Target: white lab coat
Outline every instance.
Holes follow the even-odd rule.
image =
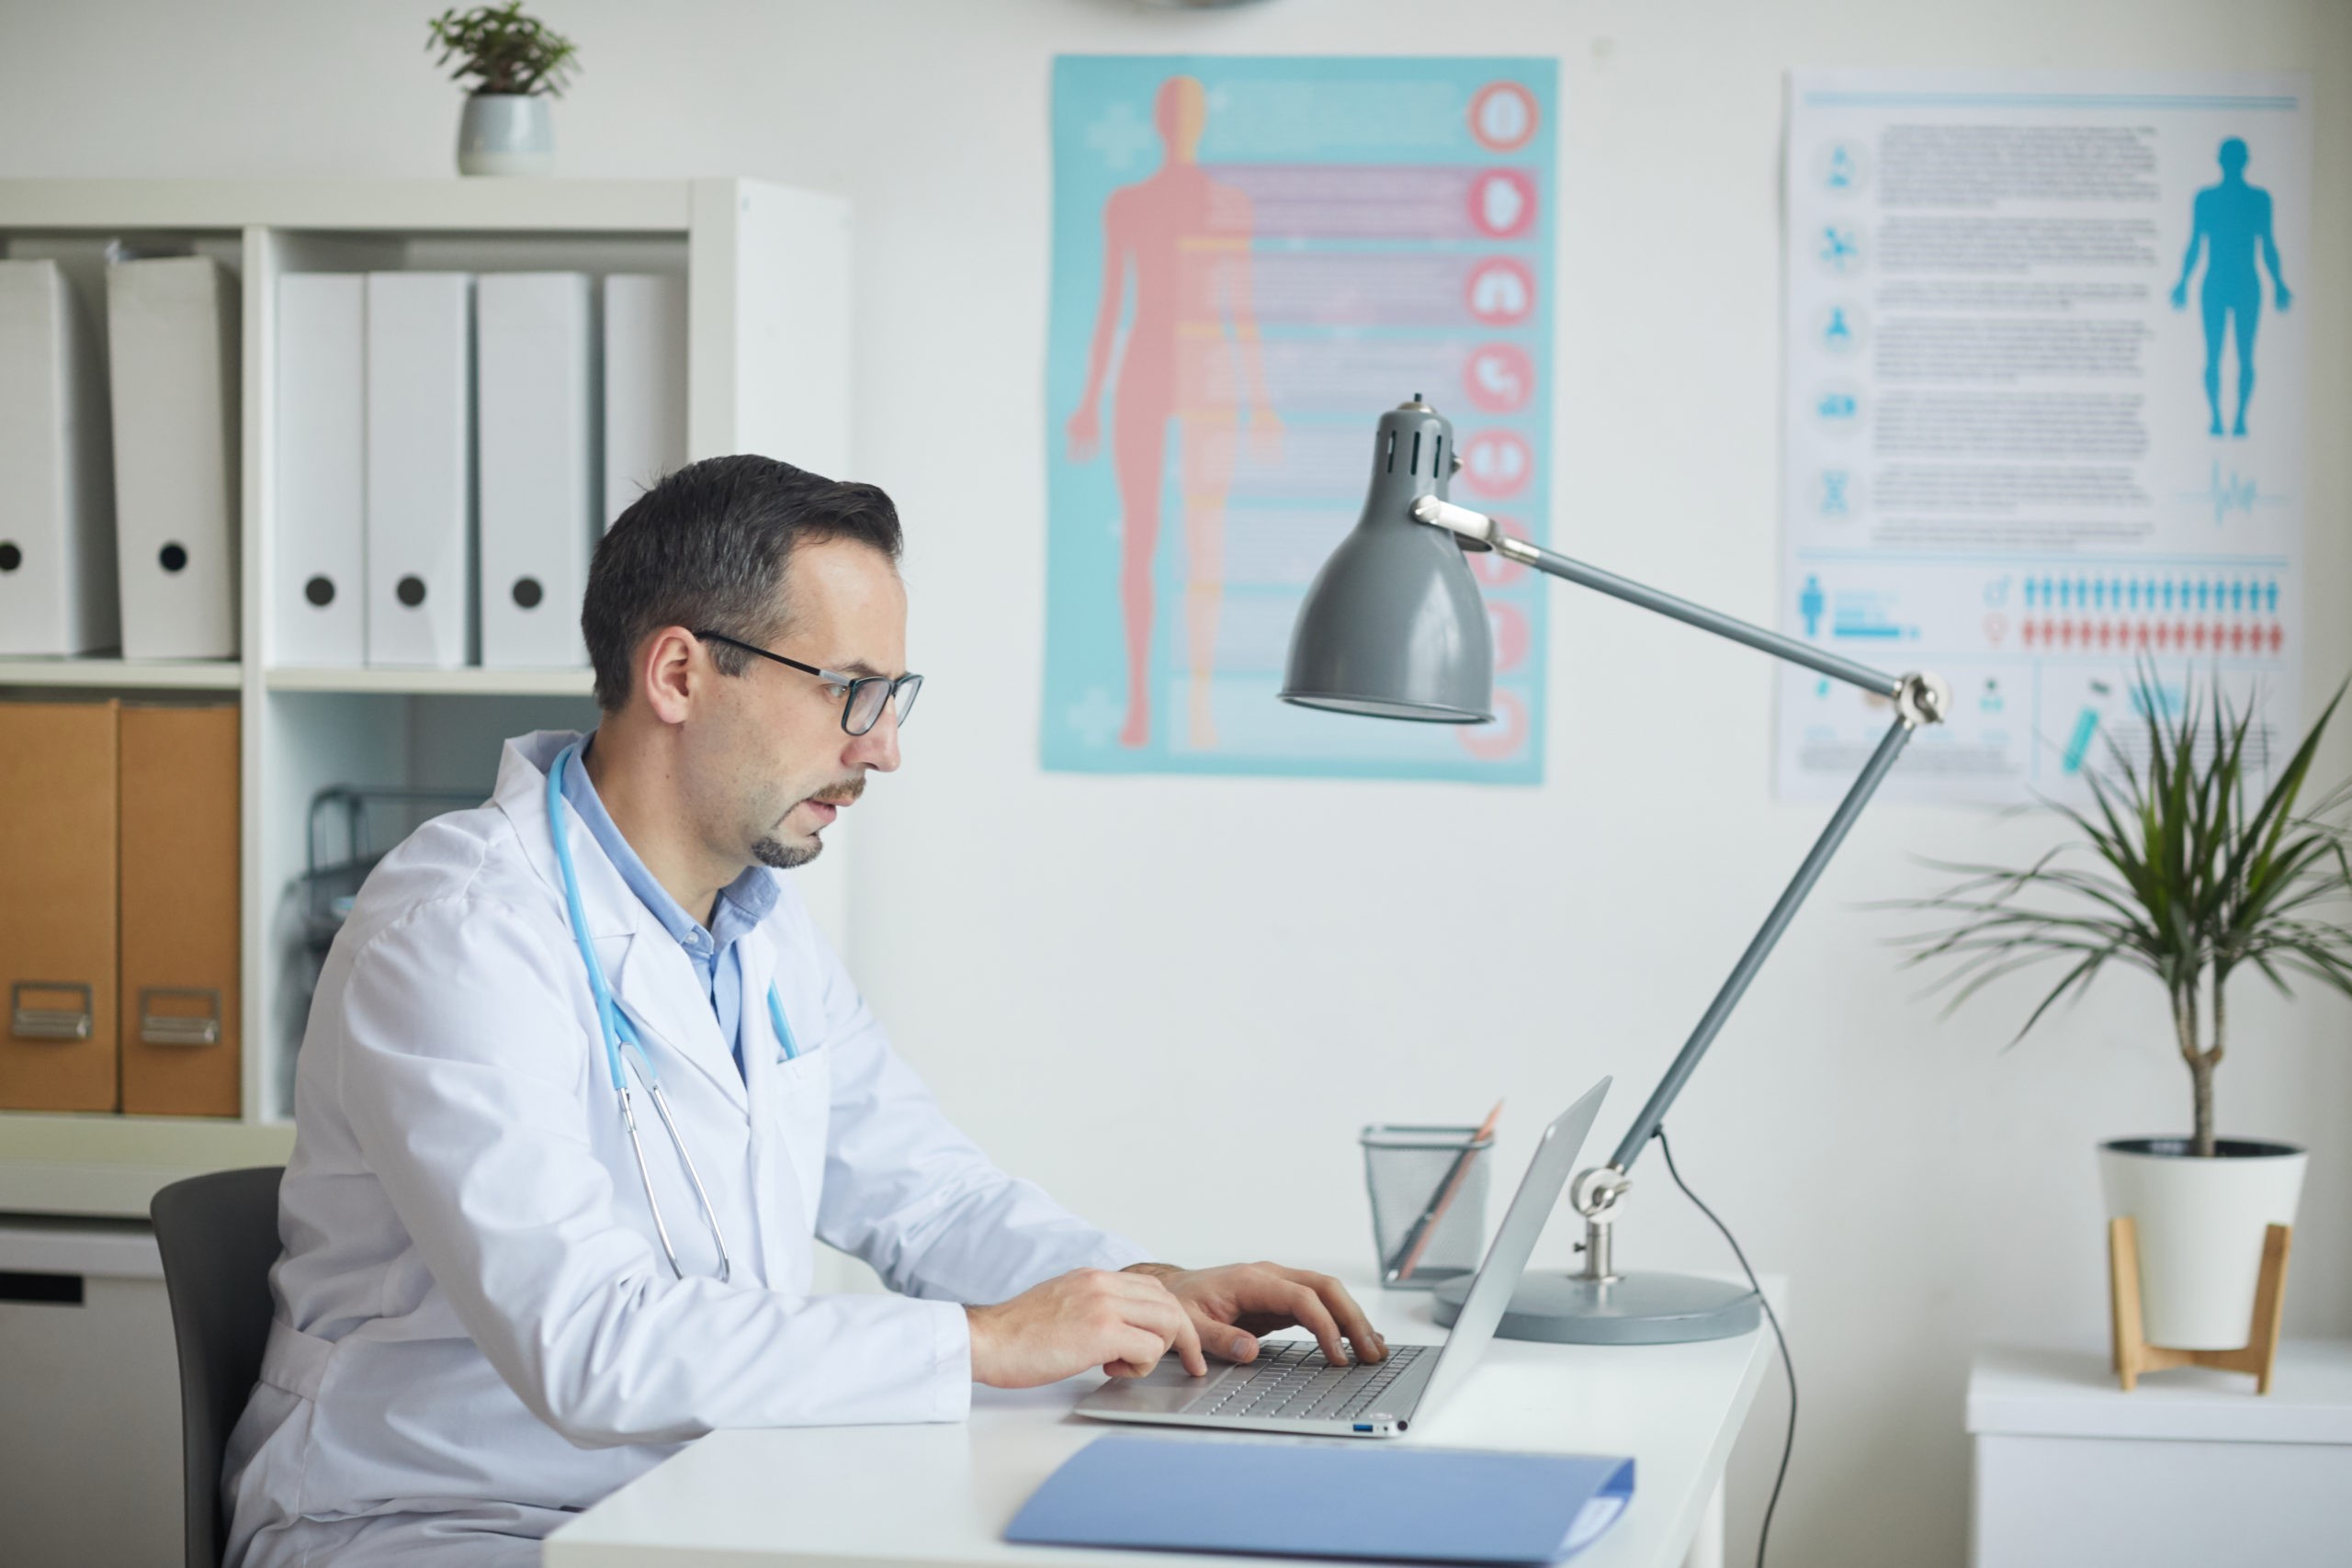
[[[295,1147],[282,1188],[274,1323],[259,1384],[230,1445],[223,1486],[233,1513],[230,1565],[391,1561],[536,1562],[537,1538],[706,1431],[720,1427],[960,1420],[969,1408],[967,1303],[993,1303],[1075,1267],[1121,1268],[1148,1255],[1079,1221],[1029,1184],[1008,1178],[952,1126],[886,1037],[785,876],[774,913],[742,939],[745,1069],[740,1073],[686,954],[628,886],[573,814],[565,815],[587,920],[616,999],[641,1033],[714,1203],[733,1260],[733,1281],[719,1283],[709,1230],[661,1124],[639,1094],[639,1129],[686,1279],[674,1279],[659,1247],[604,1061],[590,990],[564,910],[545,803],[545,769],[574,735],[544,732],[507,742],[492,802],[432,821],[390,853],[369,878],[326,962],[298,1064]],[[813,1236],[865,1258],[900,1295],[812,1295]],[[801,1055],[784,1060],[763,1002],[772,978]]]

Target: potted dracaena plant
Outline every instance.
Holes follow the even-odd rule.
[[[2064,965],[2017,1034],[2020,1040],[2062,1000],[2079,996],[2110,965],[2140,969],[2162,984],[2170,1005],[2175,1046],[2191,1081],[2191,1134],[2114,1139],[2098,1149],[2109,1217],[2132,1216],[2137,1233],[2146,1342],[2185,1349],[2233,1349],[2245,1342],[2267,1224],[2291,1224],[2303,1175],[2305,1152],[2289,1144],[2215,1135],[2213,1079],[2228,1045],[2228,983],[2251,968],[2286,994],[2297,978],[2352,995],[2352,933],[2341,920],[2352,885],[2345,812],[2352,784],[2309,798],[2313,755],[2346,689],[2342,688],[2260,794],[2253,776],[2264,741],[2251,712],[2192,679],[2168,689],[2146,668],[2133,683],[2143,755],[2108,736],[2112,775],[2086,770],[2093,801],[2087,810],[2052,803],[2080,836],[2021,868],[1931,863],[1963,878],[1937,896],[1901,905],[1943,916],[1941,926],[1905,940],[1909,964],[1941,966],[1953,1008],[1998,977],[2041,964]]]
[[[458,159],[461,175],[545,175],[553,169],[552,129],[548,99],[559,96],[577,63],[577,46],[523,11],[521,0],[502,6],[481,6],[462,12],[453,7],[429,21],[427,50],[439,51],[436,62],[460,84],[471,83],[461,117]]]

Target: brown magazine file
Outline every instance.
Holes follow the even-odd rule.
[[[120,1047],[122,1110],[127,1113],[236,1116],[241,1109],[240,1039],[239,710],[235,705],[129,706],[120,713]]]
[[[0,1109],[61,1111],[113,1111],[117,1107],[117,908],[118,704],[99,703],[0,703]]]

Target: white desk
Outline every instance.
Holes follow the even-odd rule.
[[[1170,1555],[1010,1545],[1001,1538],[1012,1515],[1051,1472],[1085,1443],[1114,1430],[1182,1436],[1175,1428],[1116,1427],[1069,1415],[1076,1397],[1101,1379],[1095,1375],[1019,1393],[976,1388],[971,1418],[964,1425],[726,1430],[707,1437],[557,1531],[544,1548],[548,1568],[752,1568],[755,1565],[1002,1568],[1169,1568]],[[1575,1560],[1577,1568],[1718,1568],[1723,1555],[1720,1485],[1730,1450],[1770,1363],[1768,1327],[1738,1339],[1695,1345],[1617,1348],[1493,1342],[1469,1382],[1398,1441],[1419,1445],[1631,1455],[1637,1462],[1634,1503],[1603,1539]],[[1384,1333],[1396,1344],[1441,1340],[1425,1294],[1374,1291],[1348,1280]],[[1777,1280],[1767,1282],[1777,1307],[1785,1297]],[[1186,1556],[1182,1561],[1260,1562]]]
[[[2352,1552],[2352,1342],[2287,1341],[2278,1349],[2272,1394],[2256,1396],[2252,1377],[2190,1368],[2143,1375],[2134,1393],[2120,1392],[2107,1352],[1996,1348],[1979,1352],[1971,1369],[1966,1423],[1973,1440],[1973,1561],[1981,1568],[2073,1568],[2090,1563],[2132,1563],[2143,1568],[2255,1562],[2268,1568],[2340,1568]]]

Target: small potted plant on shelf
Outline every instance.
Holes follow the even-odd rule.
[[[2352,888],[2344,808],[2352,803],[2352,783],[2305,804],[2313,758],[2343,687],[2257,798],[2253,776],[2264,733],[2212,683],[2200,694],[2193,678],[2168,689],[2147,669],[2133,683],[2143,755],[2108,737],[2113,775],[2086,770],[2093,799],[2088,810],[2052,803],[2081,836],[2022,868],[1938,863],[1965,879],[1935,897],[1903,905],[1948,917],[1942,927],[1905,940],[1912,964],[1948,965],[1938,987],[1954,987],[1953,1007],[1996,978],[2041,964],[2065,965],[2018,1032],[2020,1040],[2063,999],[2079,996],[2111,964],[2145,971],[2165,988],[2177,1050],[2191,1079],[2193,1123],[2189,1135],[2120,1138],[2098,1152],[2109,1220],[2130,1217],[2137,1237],[2141,1311],[2147,1345],[2215,1352],[2246,1347],[2268,1225],[2292,1225],[2306,1155],[2286,1143],[2215,1136],[2213,1083],[2227,1045],[2228,982],[2251,968],[2285,993],[2301,978],[2352,995],[2352,933],[2339,919]]]
[[[493,175],[544,175],[553,171],[552,122],[547,100],[559,96],[577,63],[577,46],[523,11],[521,0],[502,6],[482,6],[462,12],[453,7],[429,21],[428,51],[439,51],[436,65],[449,68],[452,80],[471,84],[461,117],[458,158],[460,174]]]

